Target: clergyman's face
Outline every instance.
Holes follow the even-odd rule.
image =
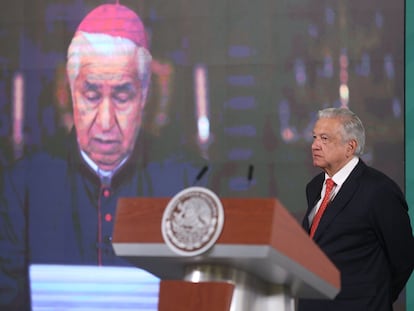
[[[85,56],[81,61],[79,74],[74,83],[73,100],[74,122],[80,147],[102,170],[113,170],[132,150],[141,125],[144,102],[140,83],[137,77],[137,66],[135,58],[125,54],[117,56],[107,56],[95,54]]]
[[[355,149],[355,141],[345,142],[341,134],[342,127],[341,122],[338,118],[321,118],[315,124],[313,132],[312,155],[313,161],[313,165],[322,169],[330,176],[332,176],[344,166],[353,156]]]

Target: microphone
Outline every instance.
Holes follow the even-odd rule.
[[[194,186],[198,181],[202,180],[201,179],[205,174],[208,170],[209,169],[208,165],[204,165],[206,166],[203,166],[195,178],[194,182],[193,183]]]
[[[248,173],[247,178],[249,183],[250,183],[253,177],[254,167],[251,163],[248,168]]]

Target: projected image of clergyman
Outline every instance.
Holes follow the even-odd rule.
[[[67,71],[72,101],[74,127],[58,147],[49,148],[27,155],[7,169],[3,175],[0,203],[0,309],[15,310],[30,310],[28,267],[35,264],[127,265],[123,260],[115,256],[111,243],[111,237],[116,205],[119,197],[142,196],[171,196],[186,187],[194,180],[200,168],[193,168],[183,160],[169,161],[165,163],[149,162],[147,158],[147,146],[140,130],[150,82],[152,60],[145,28],[140,18],[134,11],[120,4],[105,4],[94,9],[81,21],[68,48],[67,59]]]

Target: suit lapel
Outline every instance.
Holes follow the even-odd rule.
[[[322,235],[328,226],[339,213],[343,210],[354,195],[359,185],[359,178],[362,173],[366,167],[365,163],[360,160],[356,167],[353,170],[344,183],[332,202],[328,206],[322,217],[318,227],[315,233],[314,239],[317,240],[320,235]]]
[[[310,228],[310,224],[308,218],[315,205],[319,200],[322,187],[324,179],[324,173],[322,173],[318,175],[308,184],[307,190],[306,188],[307,199],[307,203],[308,207],[305,215],[303,219],[302,225],[305,231],[309,232]]]

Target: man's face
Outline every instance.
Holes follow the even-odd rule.
[[[354,153],[356,145],[356,141],[344,142],[341,135],[341,130],[342,128],[340,120],[336,118],[321,118],[315,124],[313,132],[312,154],[313,160],[313,165],[322,169],[330,176],[332,176],[344,166],[352,157]]]
[[[137,78],[137,65],[135,59],[128,55],[112,56],[104,56],[96,54],[92,54],[84,57],[81,62],[80,72],[74,83],[73,100],[74,122],[80,147],[102,170],[113,170],[132,150],[141,125],[142,111],[144,106],[144,102],[140,83]]]

